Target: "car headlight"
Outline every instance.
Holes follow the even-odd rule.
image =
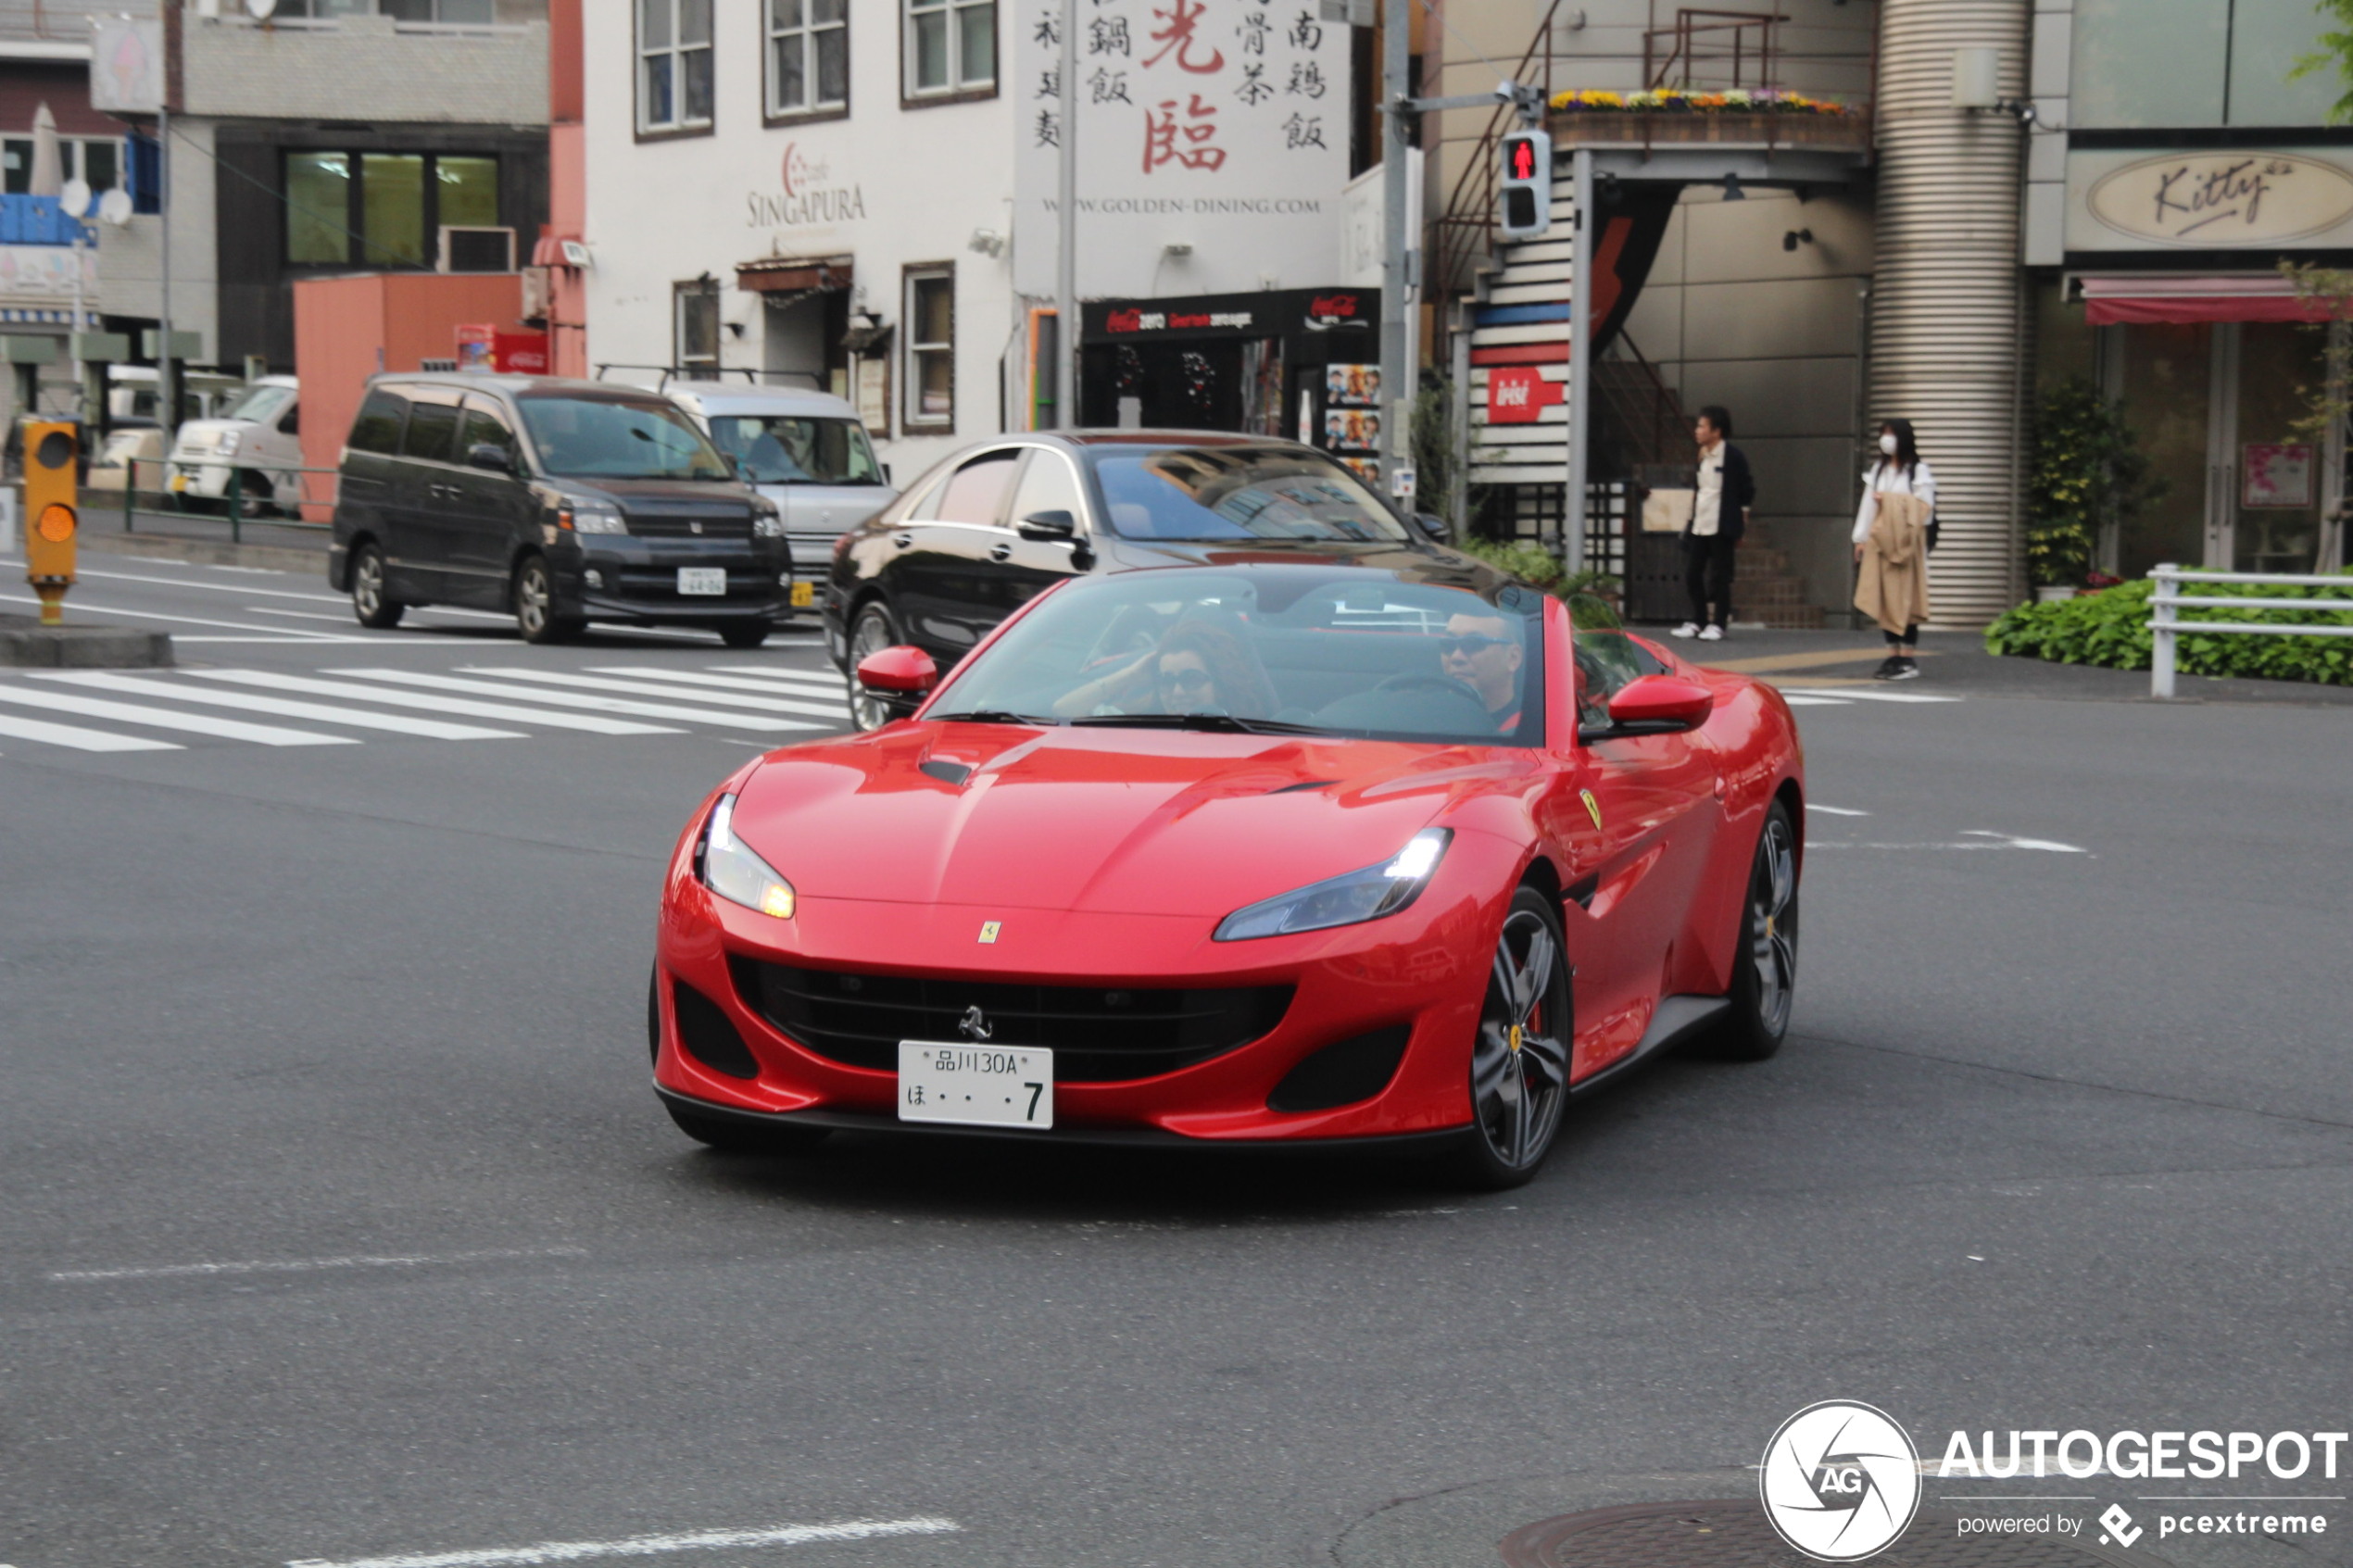
[[[585,498],[567,498],[559,504],[557,518],[558,526],[583,533],[620,534],[627,533],[625,520],[619,508],[605,501]]]
[[[241,432],[230,431],[221,435],[219,445],[219,450],[224,455],[233,455],[239,448],[241,442]]]
[[[1307,885],[1232,912],[1216,928],[1214,941],[1237,941],[1342,926],[1385,917],[1407,908],[1428,884],[1453,837],[1452,829],[1435,828],[1419,831],[1393,859],[1337,877]]]
[[[723,796],[711,810],[696,853],[695,868],[698,878],[708,889],[729,900],[779,919],[790,919],[795,913],[797,899],[793,886],[732,834],[732,816],[737,797],[731,794]]]
[[[752,516],[753,533],[756,538],[778,538],[784,536],[785,529],[781,510],[773,500],[762,497],[754,500]]]

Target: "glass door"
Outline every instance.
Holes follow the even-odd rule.
[[[2320,544],[2324,445],[2309,425],[2312,395],[2325,378],[2325,334],[2319,330],[2289,323],[2248,322],[2221,329],[2231,335],[2232,383],[2217,416],[2228,416],[2231,443],[2223,463],[2228,481],[2218,496],[2221,536],[2210,559],[2231,571],[2306,573],[2314,570]]]
[[[2199,324],[2136,324],[2108,330],[2120,334],[2120,351],[2108,358],[2108,393],[2137,436],[2140,450],[2149,460],[2157,492],[2118,531],[2114,569],[2128,578],[2140,578],[2160,563],[2194,565],[2205,562],[2214,486],[2210,404],[2213,397],[2215,339],[2223,329]]]

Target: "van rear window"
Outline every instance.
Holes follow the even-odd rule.
[[[397,452],[409,407],[408,399],[391,389],[380,387],[370,391],[354,422],[347,444],[353,450],[390,455]]]

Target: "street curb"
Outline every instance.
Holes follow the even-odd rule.
[[[104,625],[41,627],[28,616],[0,616],[0,666],[28,668],[152,668],[176,664],[170,633]]]
[[[260,568],[316,575],[324,581],[326,553],[283,546],[220,543],[159,534],[107,534],[84,531],[77,541],[83,549],[108,555],[164,558],[200,563]]]

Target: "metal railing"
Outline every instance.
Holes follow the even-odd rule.
[[[1769,85],[1774,79],[1775,29],[1783,19],[1768,13],[1691,8],[1680,8],[1672,26],[1644,31],[1642,81],[1648,89],[1665,88],[1680,64],[1681,77],[1674,85],[1684,89],[1719,85],[1736,89]],[[1694,71],[1730,60],[1730,81],[1722,84],[1695,82]],[[1720,34],[1730,34],[1729,49],[1721,44]]]
[[[2353,612],[2353,597],[2325,598],[2309,596],[2183,596],[2176,591],[2183,583],[2216,583],[2339,588],[2353,596],[2353,578],[2346,575],[2275,574],[2189,570],[2169,563],[2156,566],[2149,574],[2156,589],[2151,600],[2152,664],[2151,696],[2169,699],[2175,695],[2178,637],[2183,633],[2325,636],[2353,636],[2353,624],[2302,624],[2273,622],[2183,621],[2175,615],[2177,608],[2223,608],[2342,614]]]
[[[1489,249],[1495,231],[1500,136],[1516,119],[1516,111],[1510,104],[1498,104],[1457,178],[1441,216],[1434,220],[1436,259],[1428,271],[1429,292],[1435,296],[1460,291],[1469,285],[1468,270],[1480,253]],[[1561,0],[1552,1],[1511,79],[1523,84],[1538,86],[1547,103],[1552,95],[1553,32]]]
[[[273,499],[263,503],[245,493],[243,474],[262,471],[227,458],[200,459],[127,458],[118,508],[123,533],[137,533],[139,517],[170,521],[175,533],[187,523],[223,522],[232,544],[244,544],[246,527],[261,523],[269,528],[323,533],[332,529],[331,521],[305,520],[305,509],[333,509],[337,469],[273,467],[269,473],[301,475],[302,496],[289,509]],[[205,495],[189,487],[174,489],[170,483],[175,472],[214,469],[230,470],[220,496]],[[109,488],[85,487],[92,500],[85,500],[85,516],[98,516],[94,498],[115,499]],[[137,481],[143,469],[160,483],[143,492]],[[315,483],[316,476],[325,476],[325,483]]]

